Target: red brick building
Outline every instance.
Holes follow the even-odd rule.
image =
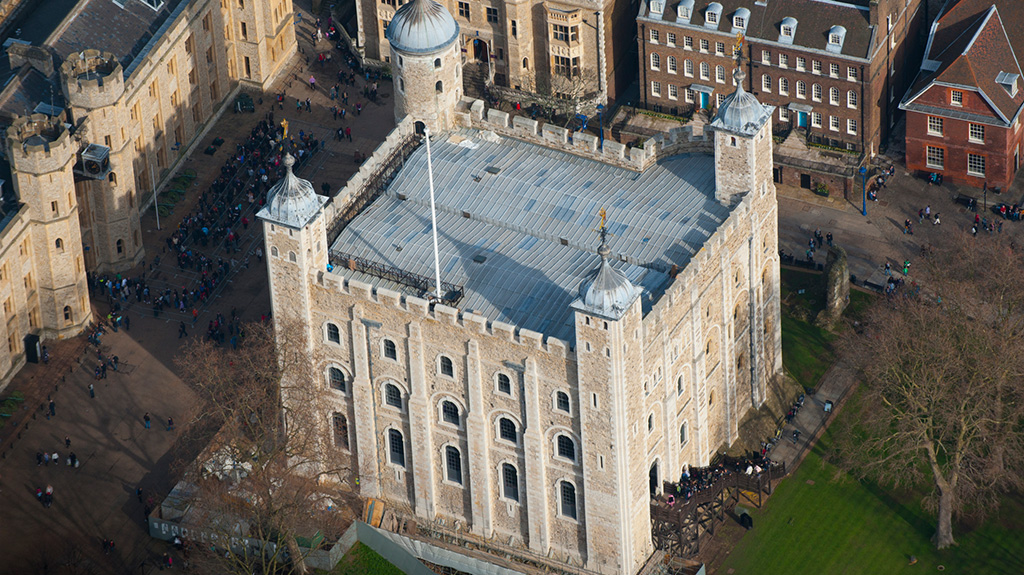
[[[906,162],[909,169],[921,172],[942,174],[944,179],[981,188],[984,184],[1005,189],[1010,185],[1020,165],[1022,134],[1020,117],[1024,104],[1024,92],[1021,80],[1022,72],[1016,56],[1024,46],[1024,3],[1020,0],[950,0],[942,9],[932,26],[919,75],[899,106],[907,112],[906,147]]]
[[[734,47],[739,34],[743,34],[748,88],[763,103],[777,106],[773,131],[780,136],[797,129],[806,134],[808,142],[874,155],[885,141],[896,118],[898,96],[904,93],[916,70],[904,71],[905,62],[917,63],[926,15],[924,0],[718,0],[645,0],[637,17],[642,105],[650,109],[683,115],[696,107],[714,109],[733,88],[731,70],[735,65]]]

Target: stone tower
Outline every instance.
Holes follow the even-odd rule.
[[[74,167],[79,146],[65,126],[63,117],[53,117],[37,114],[29,117],[18,117],[7,131],[6,146],[14,177],[14,187],[20,200],[27,206],[32,224],[29,228],[30,244],[27,248],[33,265],[32,272],[24,282],[30,301],[33,288],[38,295],[38,328],[44,338],[59,338],[77,335],[92,319],[88,299],[88,292],[79,225],[78,203],[74,191]],[[17,270],[19,276],[25,270]]]
[[[636,572],[654,550],[652,541],[645,434],[636,434],[636,424],[644,419],[644,395],[638,375],[644,373],[642,340],[639,336],[642,330],[641,288],[634,286],[623,273],[613,268],[610,263],[611,252],[606,240],[607,234],[602,224],[602,242],[597,252],[601,259],[598,267],[581,287],[579,295],[574,303],[579,396],[583,479],[586,497],[582,505],[587,514],[579,520],[586,526],[588,568],[601,573],[631,574]],[[591,563],[591,557],[616,557],[621,562],[616,565]]]
[[[144,257],[140,228],[138,201],[134,187],[135,178],[133,160],[136,155],[125,127],[131,125],[130,115],[122,97],[124,90],[122,67],[113,55],[95,50],[86,50],[68,57],[61,67],[62,87],[72,115],[71,121],[77,127],[76,137],[86,144],[76,189],[82,206],[81,214],[82,242],[89,248],[86,252],[87,266],[97,272],[118,271],[132,267]],[[89,163],[88,153],[94,154],[95,163]],[[106,164],[101,159],[105,154]]]
[[[453,127],[455,107],[462,97],[461,55],[458,42],[459,26],[445,7],[433,0],[413,0],[398,10],[388,26],[386,36],[389,41],[395,80],[395,117],[398,122],[408,115],[432,131],[439,132]]]
[[[772,155],[773,141],[771,135],[770,121],[774,107],[762,104],[742,87],[746,74],[738,67],[733,74],[737,87],[736,91],[724,100],[709,127],[715,132],[716,199],[727,205],[735,202],[745,193],[755,191],[761,193],[765,191],[763,186],[772,185]]]
[[[270,289],[275,307],[272,311],[278,333],[282,328],[281,322],[298,320],[309,326],[311,305],[306,273],[310,270],[326,271],[328,263],[328,251],[325,219],[321,210],[328,198],[316,194],[311,183],[294,175],[293,170],[295,159],[289,154],[284,159],[285,175],[269,190],[267,204],[257,215],[263,220]],[[280,302],[289,302],[288,308],[279,310],[276,306]]]

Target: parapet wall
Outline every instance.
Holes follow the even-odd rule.
[[[538,332],[519,328],[511,324],[488,320],[485,316],[439,304],[432,304],[426,300],[402,294],[345,277],[341,274],[317,270],[311,274],[309,279],[314,285],[327,290],[380,305],[386,305],[422,319],[430,319],[450,325],[462,327],[473,334],[494,337],[530,348],[552,354],[559,358],[564,358],[575,362],[576,356],[570,344],[560,339],[545,336]]]
[[[70,135],[64,124],[63,112],[60,116],[52,117],[42,114],[17,117],[6,131],[6,145],[13,169],[23,172],[41,174],[61,169],[78,150],[78,144]]]
[[[124,83],[123,70],[115,55],[91,49],[69,55],[61,67],[62,86],[66,99],[71,105],[89,109],[99,108],[116,103],[124,92]]]
[[[586,132],[574,132],[560,126],[520,116],[511,116],[506,112],[495,109],[487,109],[482,100],[463,99],[457,114],[463,126],[483,130],[489,130],[501,135],[564,151],[580,156],[637,171],[642,171],[654,164],[661,158],[684,153],[713,153],[713,135],[706,133],[700,121],[651,137],[642,148],[629,148],[615,141],[606,138],[601,150],[598,137]]]

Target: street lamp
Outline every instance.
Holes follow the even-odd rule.
[[[596,108],[599,113],[599,147],[603,152],[603,116],[604,104],[597,104]]]
[[[866,203],[866,189],[867,169],[864,165],[859,168],[859,171],[862,177],[862,215],[867,216]]]

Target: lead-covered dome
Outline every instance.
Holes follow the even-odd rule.
[[[294,175],[293,170],[295,159],[291,154],[286,154],[283,161],[286,171],[285,175],[269,190],[267,205],[260,211],[259,216],[277,223],[295,228],[301,228],[311,221],[326,201],[324,197],[317,195],[311,183]]]
[[[619,319],[640,295],[642,290],[632,284],[622,272],[613,268],[607,260],[611,249],[603,242],[597,251],[602,260],[598,269],[582,283],[580,290],[580,302],[584,310],[590,313],[611,319]]]
[[[386,30],[385,35],[391,46],[400,51],[415,53],[427,53],[436,51],[448,46],[457,39],[459,32],[459,25],[444,6],[433,0],[413,0],[397,10]]]
[[[758,132],[765,122],[769,121],[771,114],[771,107],[761,104],[754,95],[745,91],[743,84],[745,73],[739,68],[733,72],[737,87],[735,92],[725,98],[711,124],[712,129],[720,129],[743,135],[753,136]]]

